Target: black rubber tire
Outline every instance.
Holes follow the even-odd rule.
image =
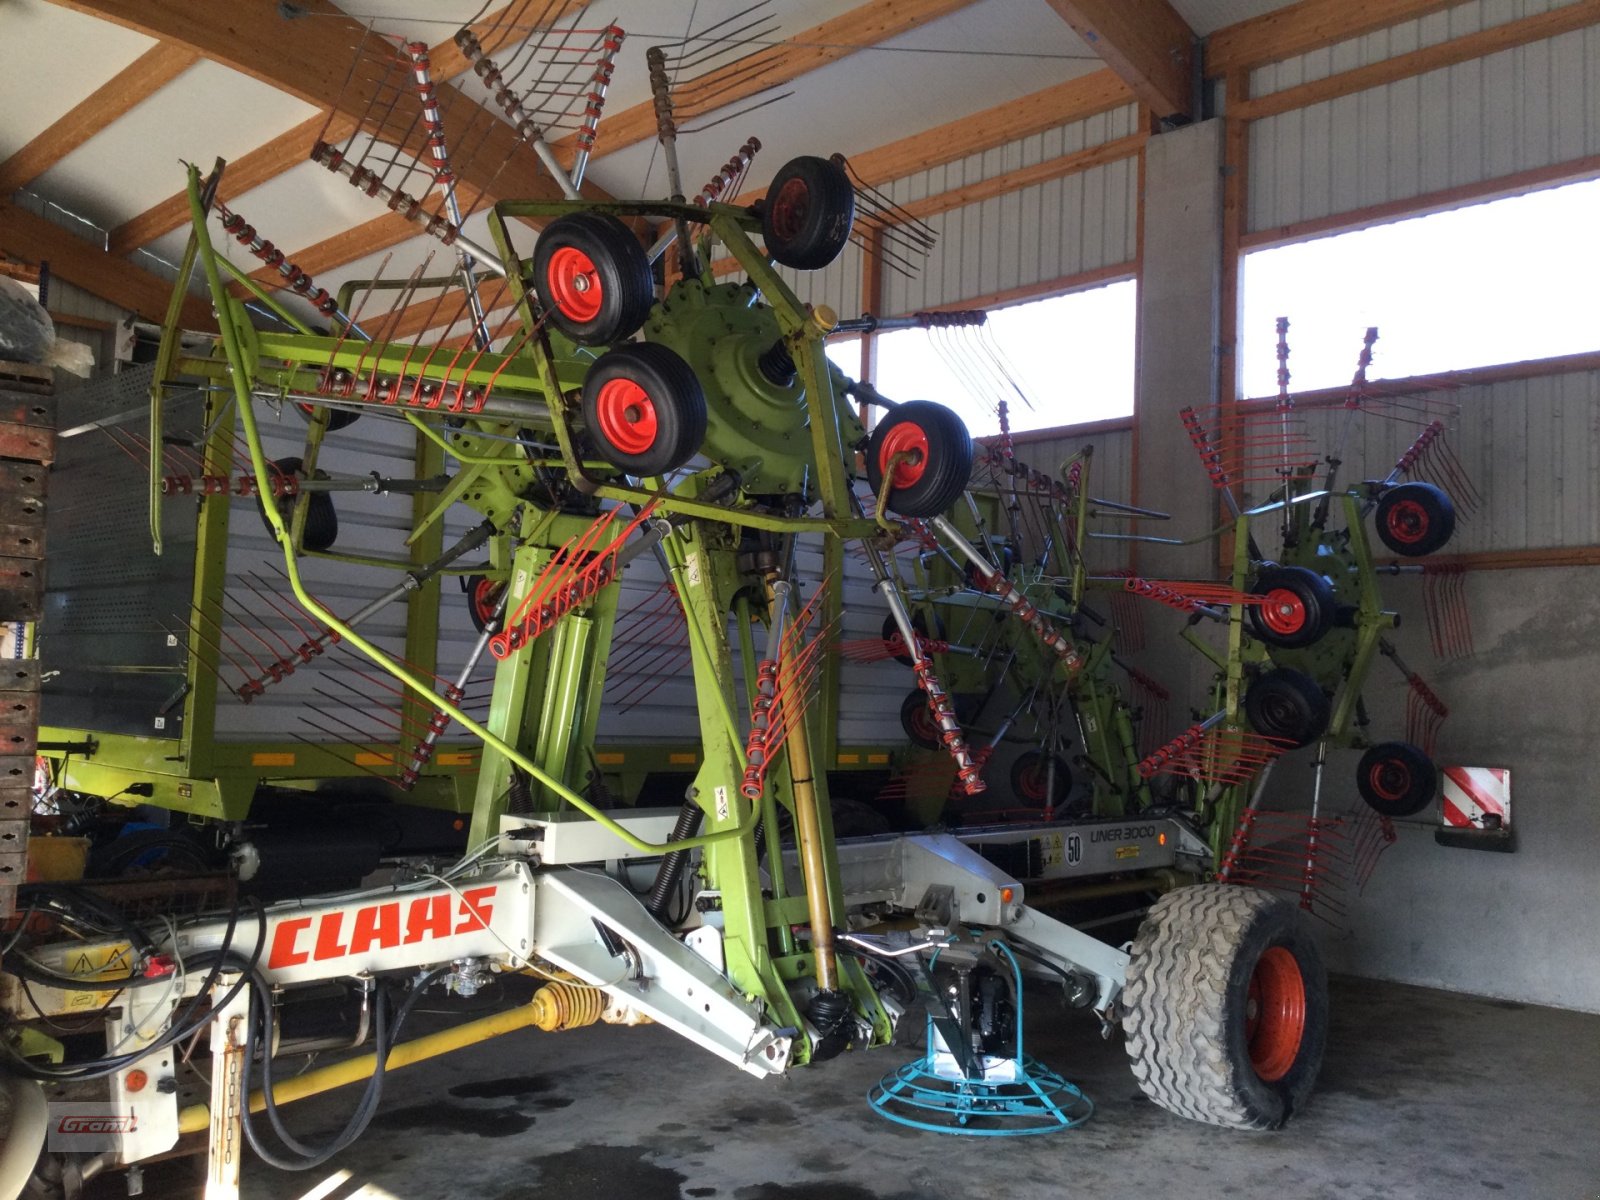
[[[491,579],[481,574],[464,577],[463,584],[469,617],[476,631],[481,635],[489,628],[504,585],[503,581]],[[495,620],[494,625],[497,633],[500,622]]]
[[[1415,745],[1401,740],[1375,745],[1365,752],[1357,766],[1357,789],[1363,800],[1380,815],[1395,818],[1410,817],[1428,807],[1438,795],[1439,772],[1431,758]]]
[[[1197,884],[1161,896],[1142,923],[1133,944],[1122,997],[1127,1050],[1138,1085],[1151,1100],[1179,1116],[1229,1128],[1253,1130],[1278,1129],[1303,1108],[1316,1081],[1326,1044],[1329,1018],[1326,974],[1314,941],[1293,905],[1262,890],[1225,884]],[[1276,1020],[1249,1028],[1252,983],[1264,959],[1268,978],[1280,981],[1265,997],[1284,997],[1283,979],[1298,980],[1301,990],[1300,1021],[1293,1019],[1293,1006],[1276,1006]],[[1255,996],[1258,1012],[1264,996]]]
[[[1019,755],[1014,761],[1010,771],[1011,786],[1016,799],[1032,806],[1054,808],[1064,802],[1071,791],[1073,784],[1069,764],[1058,755],[1046,756],[1042,751],[1032,750]],[[1047,799],[1048,759],[1053,759],[1055,766],[1055,786],[1053,794]]]
[[[919,609],[912,614],[912,627],[919,636],[936,640],[945,640],[945,628],[942,620],[935,614],[933,622],[933,632],[929,631],[927,619],[923,611]],[[882,639],[886,644],[899,637],[899,629],[892,615],[886,615],[882,628]],[[899,653],[892,656],[895,661],[906,666],[913,666],[913,660],[909,654]]]
[[[889,818],[876,808],[862,801],[846,796],[829,796],[829,803],[831,811],[834,836],[838,839],[878,836],[892,832],[892,826]],[[787,809],[780,807],[780,812],[787,814]]]
[[[304,498],[309,504],[302,540],[302,548],[307,551],[324,552],[332,548],[338,536],[338,521],[331,494],[324,492],[310,492],[284,498],[288,502],[279,504],[279,511],[286,526],[292,524],[296,505]],[[297,456],[273,460],[273,465],[285,475],[304,476],[302,460]],[[263,498],[257,497],[258,513],[269,534],[274,533],[265,511]]]
[[[564,215],[550,222],[539,235],[531,265],[531,283],[552,326],[579,345],[607,345],[626,339],[642,326],[655,302],[655,288],[647,252],[630,229],[611,214],[581,212]],[[598,298],[590,294],[598,287]]]
[[[913,401],[895,406],[878,424],[871,435],[866,456],[868,480],[875,496],[880,493],[884,479],[884,465],[898,453],[910,449],[921,455],[919,461],[899,464],[896,479],[905,471],[912,477],[903,485],[892,486],[888,494],[888,508],[902,515],[917,518],[932,517],[947,511],[959,498],[970,479],[973,460],[972,440],[961,418],[951,410],[931,401]]]
[[[683,466],[700,451],[707,429],[707,406],[701,383],[688,363],[667,346],[653,343],[631,343],[609,350],[591,366],[582,389],[582,409],[588,432],[604,459],[631,475],[656,476]],[[643,416],[628,415],[639,413],[640,395],[647,406]]]
[[[344,409],[330,409],[328,431],[332,432],[346,428],[358,421],[362,414],[358,412]],[[309,403],[295,402],[292,407],[308,424],[314,419],[318,406]]]
[[[913,745],[926,750],[939,750],[943,745],[936,722],[928,706],[926,694],[919,688],[913,688],[903,700],[900,713],[902,728]]]
[[[813,156],[800,156],[785,164],[771,182],[761,211],[767,253],[780,264],[798,270],[819,270],[833,263],[848,242],[853,224],[855,201],[854,188],[843,166],[831,160]]]
[[[1396,554],[1405,557],[1421,557],[1435,552],[1447,544],[1453,534],[1456,511],[1450,497],[1441,489],[1426,482],[1407,482],[1388,489],[1379,500],[1375,513],[1376,531],[1386,547]]]
[[[1327,729],[1331,715],[1329,699],[1315,680],[1303,672],[1290,668],[1274,668],[1257,677],[1247,688],[1244,705],[1249,724],[1262,736],[1288,740],[1294,747],[1302,747],[1318,739]]]
[[[1269,602],[1248,607],[1248,617],[1252,635],[1269,646],[1293,648],[1314,644],[1334,627],[1339,612],[1333,587],[1327,578],[1308,568],[1296,566],[1281,566],[1268,563],[1260,567],[1248,590],[1251,594],[1267,596]]]

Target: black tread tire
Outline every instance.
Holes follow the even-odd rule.
[[[700,451],[707,429],[707,406],[701,383],[690,365],[668,346],[654,343],[629,343],[606,352],[590,367],[582,391],[582,409],[588,433],[605,460],[631,475],[656,476],[683,466]],[[637,384],[647,394],[657,424],[652,441],[642,449],[632,450],[616,444],[604,431],[600,409],[602,388],[621,379]]]
[[[893,432],[907,426],[915,427],[927,444],[926,457],[916,478],[908,485],[891,487],[887,497],[890,510],[915,519],[940,515],[954,504],[968,484],[972,472],[973,452],[971,437],[960,417],[948,408],[930,401],[912,401],[895,406],[876,426],[870,438],[866,457],[868,480],[875,497],[880,493],[884,480],[883,464],[896,453],[901,436]]]
[[[933,624],[933,633],[929,631],[927,619],[923,611],[919,609],[912,614],[912,627],[919,636],[939,640],[945,640],[945,628],[942,620],[935,613]],[[899,636],[899,629],[892,614],[885,616],[882,628],[882,640],[887,644]],[[913,661],[910,654],[893,654],[893,660],[906,666],[913,666]]]
[[[1450,497],[1442,489],[1425,482],[1407,482],[1388,489],[1379,500],[1375,514],[1376,530],[1380,539],[1389,550],[1403,557],[1421,557],[1435,552],[1447,544],[1453,534],[1456,511]]]
[[[1230,1128],[1252,1130],[1278,1129],[1303,1108],[1316,1080],[1326,1045],[1329,1009],[1325,971],[1314,941],[1292,905],[1263,890],[1224,884],[1196,884],[1163,895],[1151,909],[1134,941],[1121,1000],[1127,1051],[1136,1080],[1149,1099],[1179,1116]],[[1305,994],[1305,1024],[1292,1065],[1277,1081],[1263,1080],[1253,1065],[1244,1022],[1250,979],[1263,952],[1278,945],[1290,953],[1299,967]]]
[[[358,421],[362,413],[345,409],[330,409],[328,431],[331,432],[346,428]],[[319,406],[304,402],[295,402],[292,407],[308,425],[313,420]]]
[[[499,589],[505,586],[502,581],[493,580],[483,575],[472,575],[464,578],[463,585],[469,618],[475,629],[480,635],[488,629],[493,611],[499,600]],[[494,622],[497,632],[499,622]]]
[[[1295,747],[1303,747],[1318,739],[1327,729],[1331,716],[1331,706],[1327,696],[1311,676],[1291,668],[1275,668],[1262,674],[1249,684],[1243,706],[1250,724],[1257,733],[1268,737],[1286,739]]]
[[[325,552],[334,546],[338,533],[338,522],[332,495],[326,492],[305,492],[292,497],[285,497],[286,503],[279,504],[279,511],[286,526],[292,523],[296,506],[303,497],[309,504],[302,540],[302,548],[307,551]],[[272,461],[273,465],[285,475],[304,475],[301,458],[292,456]],[[273,530],[264,508],[265,498],[257,497],[258,513],[270,536]]]
[[[763,234],[768,254],[780,264],[798,270],[819,270],[833,263],[848,242],[854,219],[855,191],[847,173],[838,162],[814,156],[800,156],[785,164],[771,181],[762,209]]]
[[[655,286],[646,251],[632,231],[617,218],[609,214],[583,212],[564,215],[550,222],[539,235],[531,265],[532,285],[551,325],[579,345],[608,345],[630,337],[642,326],[655,302]],[[571,249],[580,253],[591,261],[600,287],[600,301],[594,314],[581,317],[562,305],[560,292],[551,282],[550,264],[559,251]]]
[[[902,701],[900,713],[902,728],[913,745],[925,750],[939,750],[943,744],[931,711],[928,706],[926,694],[919,688],[913,688]]]
[[[1363,800],[1378,814],[1392,818],[1411,817],[1429,806],[1438,794],[1439,772],[1431,758],[1415,745],[1401,740],[1374,745],[1365,752],[1357,765],[1357,789]]]
[[[878,836],[892,832],[892,826],[888,817],[876,808],[862,801],[850,797],[829,795],[829,803],[831,811],[834,836],[838,839]],[[780,806],[780,812],[788,812]]]
[[[1009,774],[1012,790],[1018,800],[1041,807],[1054,808],[1065,802],[1073,786],[1069,764],[1058,755],[1046,756],[1042,751],[1032,750],[1020,755],[1014,760]],[[1055,795],[1047,799],[1045,792],[1047,777],[1047,757],[1055,760]]]
[[[1248,617],[1252,635],[1270,647],[1296,648],[1314,644],[1336,625],[1338,607],[1333,586],[1326,577],[1309,568],[1262,563],[1248,589],[1251,594],[1271,596],[1275,593],[1289,593],[1281,599],[1288,604],[1297,605],[1304,620],[1297,629],[1290,630],[1283,619],[1277,618],[1280,628],[1273,628],[1274,615],[1264,612],[1266,605],[1248,607]]]

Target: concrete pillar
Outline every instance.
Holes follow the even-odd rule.
[[[1146,147],[1142,274],[1139,299],[1140,345],[1138,358],[1137,469],[1139,504],[1172,513],[1171,523],[1144,523],[1140,532],[1184,537],[1195,536],[1214,525],[1218,500],[1177,415],[1185,405],[1204,411],[1216,402],[1218,323],[1223,266],[1222,209],[1223,120],[1210,120],[1153,137]],[[1215,549],[1208,543],[1193,547],[1141,550],[1140,571],[1153,576],[1212,578],[1215,574]]]

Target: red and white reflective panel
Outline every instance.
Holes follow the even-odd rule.
[[[1505,768],[1449,766],[1444,768],[1441,811],[1443,825],[1453,828],[1485,828],[1485,816],[1499,818],[1486,823],[1490,827],[1505,827],[1510,825],[1510,798],[1511,772]]]

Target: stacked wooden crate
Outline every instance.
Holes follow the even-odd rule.
[[[55,446],[53,373],[49,368],[0,361],[0,630],[7,640],[0,652],[0,921],[14,913],[16,888],[24,879],[39,713],[40,674],[27,629],[39,620],[43,603],[46,481]]]

